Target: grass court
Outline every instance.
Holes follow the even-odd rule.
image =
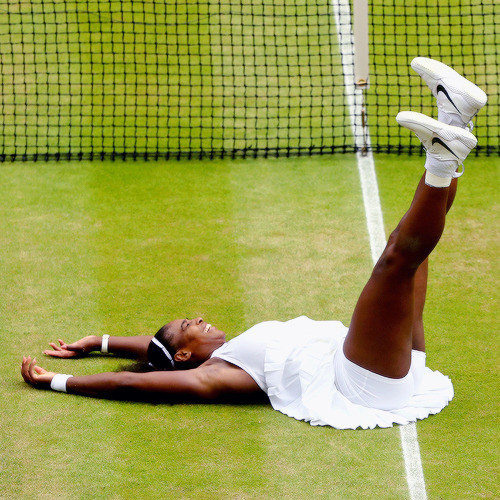
[[[285,319],[304,314],[316,319],[339,319],[347,324],[358,294],[372,267],[355,157],[346,155],[311,159],[167,162],[17,164],[1,166],[1,243],[1,332],[4,343],[0,366],[2,408],[0,497],[5,499],[176,498],[402,499],[408,497],[399,430],[347,431],[313,427],[280,414],[267,406],[155,405],[104,401],[34,390],[22,381],[19,369],[22,355],[35,354],[44,368],[77,375],[119,369],[121,361],[98,355],[79,360],[50,360],[40,352],[59,337],[71,342],[87,334],[135,335],[152,333],[171,318],[200,315],[227,332],[229,337],[264,319]],[[428,496],[433,499],[490,498],[498,497],[498,376],[498,297],[499,205],[495,186],[499,172],[498,160],[471,158],[446,229],[432,260],[426,323],[429,366],[451,376],[457,394],[448,408],[417,425]],[[375,159],[387,232],[405,210],[421,172],[422,158],[379,156]]]

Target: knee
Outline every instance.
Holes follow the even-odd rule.
[[[429,255],[420,237],[411,237],[407,235],[403,237],[400,233],[400,225],[393,231],[389,237],[387,245],[381,257],[380,262],[381,266],[397,269],[406,269],[415,271],[425,259]]]
[[[413,274],[421,263],[414,259],[412,253],[407,251],[393,241],[390,240],[375,267],[374,272],[399,275],[406,274]]]

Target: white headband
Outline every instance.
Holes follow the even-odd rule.
[[[165,355],[169,360],[173,368],[174,367],[175,367],[173,358],[172,357],[168,350],[165,347],[157,338],[153,337],[152,342],[156,345],[162,350]]]

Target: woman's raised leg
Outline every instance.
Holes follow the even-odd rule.
[[[358,301],[344,345],[344,353],[349,360],[375,373],[392,378],[402,378],[409,372],[412,348],[423,350],[423,324],[419,332],[418,311],[424,310],[427,258],[438,242],[444,229],[449,202],[454,196],[453,178],[457,176],[456,170],[477,142],[473,135],[461,128],[443,124],[418,113],[405,112],[398,115],[398,122],[416,133],[427,149],[426,172],[417,189],[412,204],[390,237],[388,243]]]
[[[415,275],[414,290],[414,308],[412,330],[412,349],[425,352],[425,339],[423,318],[423,314],[426,298],[428,271],[428,257],[419,267]],[[449,189],[446,213],[450,210],[456,195],[457,185],[457,179],[453,179]]]

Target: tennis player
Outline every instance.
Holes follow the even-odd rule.
[[[369,428],[405,424],[441,411],[453,397],[453,386],[448,377],[425,366],[425,344],[422,318],[427,286],[428,257],[440,239],[444,228],[446,215],[455,198],[459,168],[478,141],[467,128],[487,99],[484,92],[447,66],[437,61],[420,57],[412,60],[412,67],[421,75],[437,99],[438,120],[410,111],[400,112],[395,119],[416,134],[426,150],[425,172],[417,188],[410,207],[390,236],[387,244],[357,302],[349,328],[336,321],[315,321],[303,316],[286,322],[271,321],[258,324],[228,342],[224,333],[201,318],[175,320],[162,327],[155,336],[122,337],[88,336],[70,345],[59,339],[45,354],[61,358],[74,358],[96,351],[137,359],[148,365],[150,372],[125,371],[84,376],[73,376],[49,372],[37,365],[35,359],[24,357],[22,363],[22,377],[34,387],[99,398],[172,402],[183,397],[208,402],[224,401],[232,397],[264,396],[277,411],[315,425],[328,425],[338,428]]]

